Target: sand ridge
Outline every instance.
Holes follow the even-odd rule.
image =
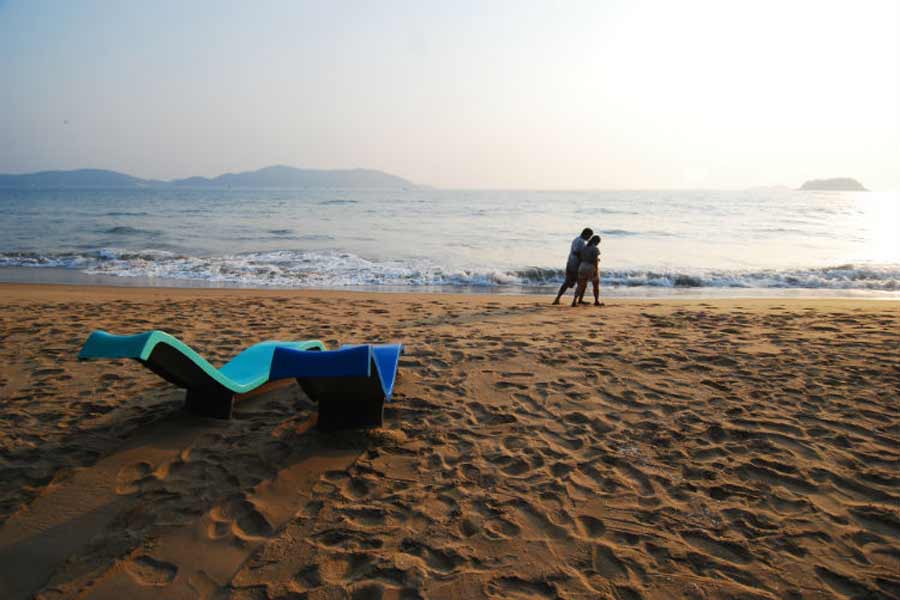
[[[399,340],[407,344],[395,400],[387,407],[384,431],[326,437],[309,428],[314,408],[294,385],[240,403],[233,423],[195,420],[190,434],[163,459],[126,461],[109,479],[109,494],[131,503],[95,533],[76,558],[52,566],[40,598],[94,597],[331,598],[887,598],[900,596],[900,352],[900,305],[890,302],[806,301],[620,302],[599,310],[548,306],[544,298],[170,290],[119,290],[32,286],[0,286],[3,367],[0,376],[4,402],[0,544],[14,524],[132,447],[186,428],[178,392],[128,364],[74,362],[71,358],[91,327],[130,332],[153,326],[168,329],[220,362],[249,343],[267,338],[318,337],[330,343]],[[186,550],[191,542],[209,554],[204,567]]]

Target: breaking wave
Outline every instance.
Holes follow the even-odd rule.
[[[383,286],[388,287],[541,288],[559,286],[565,274],[559,269],[532,267],[510,270],[483,268],[454,268],[424,260],[371,260],[345,252],[272,251],[206,257],[185,255],[159,250],[132,251],[117,249],[102,249],[94,252],[46,254],[22,252],[0,253],[0,267],[45,267],[73,269],[90,274],[224,283],[250,287],[289,287],[334,288]],[[648,270],[602,270],[602,285],[610,287],[641,288],[753,288],[900,291],[900,266],[848,264],[830,267],[780,270],[700,270],[690,271]]]

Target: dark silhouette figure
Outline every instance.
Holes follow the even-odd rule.
[[[600,236],[594,235],[590,240],[580,254],[580,261],[577,273],[577,286],[572,306],[584,303],[583,299],[589,280],[593,285],[594,303],[595,307],[603,305],[599,301],[599,254],[600,256],[599,244],[601,240]]]
[[[568,256],[565,271],[565,280],[559,289],[558,293],[552,304],[556,305],[560,304],[560,299],[567,289],[575,287],[577,283],[578,275],[578,268],[581,261],[580,254],[593,234],[592,228],[585,228],[578,237],[573,240],[570,247],[570,252]]]

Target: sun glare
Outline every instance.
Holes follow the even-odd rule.
[[[863,229],[868,233],[868,244],[873,262],[884,263],[891,263],[900,262],[900,198],[897,193],[872,193],[861,195],[859,200],[864,217]]]

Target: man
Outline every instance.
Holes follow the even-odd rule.
[[[573,240],[571,244],[566,266],[565,276],[565,280],[559,289],[557,296],[552,304],[557,305],[560,303],[560,299],[567,289],[575,287],[578,280],[578,269],[581,258],[580,255],[581,250],[585,248],[587,242],[593,235],[593,231],[589,228],[585,228],[580,235]]]

